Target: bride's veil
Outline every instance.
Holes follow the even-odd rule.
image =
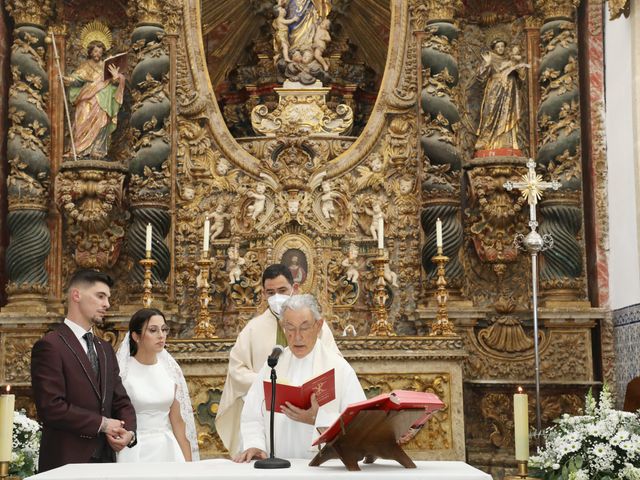
[[[191,446],[192,461],[199,461],[199,451],[192,406],[185,378],[179,365],[165,348],[157,357],[176,384],[176,398],[179,402],[181,415],[185,423],[186,436]],[[120,370],[120,376],[124,383],[128,373],[128,363],[130,356],[130,335],[128,331],[116,354]]]

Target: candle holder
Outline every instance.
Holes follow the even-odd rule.
[[[528,461],[524,461],[518,460],[517,463],[517,468],[518,470],[516,475],[508,476],[503,477],[506,480],[520,480],[527,479],[534,480],[534,477],[528,477]]]
[[[208,306],[211,300],[209,292],[210,287],[208,282],[210,269],[212,262],[208,257],[208,251],[204,250],[201,257],[197,262],[199,268],[199,272],[196,281],[199,292],[199,298],[200,308],[197,319],[197,323],[194,332],[194,338],[217,338],[215,326],[210,321]]]
[[[438,254],[431,259],[437,266],[436,294],[435,295],[438,307],[435,320],[432,324],[429,336],[453,336],[457,335],[454,329],[453,324],[449,321],[447,309],[448,292],[446,288],[447,284],[445,273],[445,267],[450,258],[443,254],[441,246],[436,253]]]
[[[377,279],[373,299],[373,315],[376,320],[372,326],[370,331],[369,336],[396,336],[393,327],[388,321],[388,313],[386,307],[386,303],[388,299],[384,275],[385,267],[388,262],[384,249],[378,249],[378,256],[372,259]]]
[[[0,461],[0,478],[7,478],[9,475],[9,470],[10,462],[6,461],[2,461],[1,463]]]
[[[139,263],[144,269],[143,292],[142,301],[144,308],[150,308],[153,300],[152,291],[152,269],[157,262],[151,257],[151,251],[147,250],[145,258],[139,260]]]

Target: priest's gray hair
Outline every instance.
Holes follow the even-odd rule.
[[[314,296],[310,294],[300,294],[296,295],[293,295],[282,304],[282,316],[286,310],[297,311],[306,308],[310,310],[314,321],[320,320],[322,318],[320,308],[318,303]]]

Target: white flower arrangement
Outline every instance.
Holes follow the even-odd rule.
[[[586,396],[585,414],[580,416],[571,416],[565,414],[555,421],[556,425],[544,431],[545,447],[529,459],[529,466],[532,470],[531,476],[548,480],[612,480],[617,479],[640,480],[640,414],[619,411],[614,409],[610,392],[605,384],[598,404],[590,391]]]
[[[9,474],[23,478],[34,474],[37,468],[40,443],[40,424],[26,416],[25,412],[22,410],[14,412],[12,443],[12,456],[9,470]]]

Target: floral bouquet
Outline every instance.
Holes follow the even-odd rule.
[[[613,408],[611,394],[605,384],[598,404],[590,391],[586,397],[585,414],[581,416],[564,415],[556,421],[556,425],[544,431],[545,448],[539,450],[538,455],[530,457],[531,476],[548,480],[564,479],[571,480],[610,480],[619,479],[640,480],[640,414],[618,411]]]
[[[35,421],[26,416],[25,412],[23,410],[14,412],[13,432],[12,441],[12,455],[9,470],[9,474],[23,478],[34,474],[37,467],[40,442],[40,425]]]

